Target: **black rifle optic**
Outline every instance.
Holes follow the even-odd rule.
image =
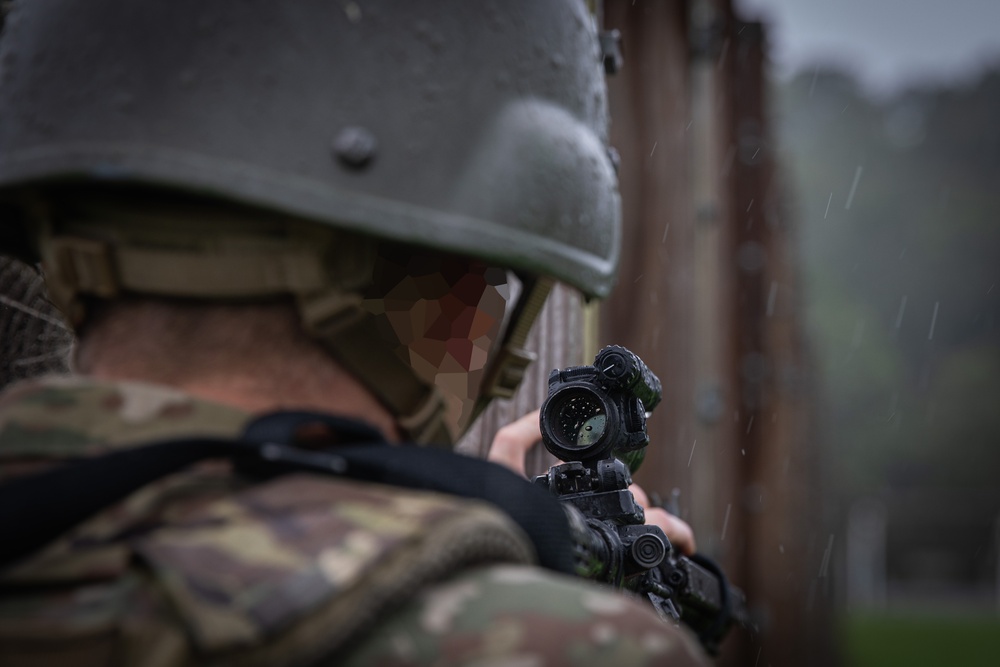
[[[747,622],[743,593],[728,584],[722,571],[710,560],[697,554],[689,558],[676,552],[659,526],[644,525],[644,512],[628,488],[650,442],[646,430],[647,414],[661,401],[661,383],[640,358],[622,346],[607,346],[597,355],[593,365],[552,371],[548,382],[549,392],[540,412],[542,440],[547,450],[564,462],[534,480],[554,493],[567,509],[576,542],[577,574],[645,595],[663,619],[686,624],[694,631],[705,648],[714,655],[733,621]]]

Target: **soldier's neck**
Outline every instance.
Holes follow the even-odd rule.
[[[141,381],[170,386],[197,397],[257,413],[291,409],[320,411],[361,419],[378,428],[392,441],[401,437],[392,414],[365,387],[299,329],[296,313],[280,304],[257,306],[206,306],[142,300],[117,305],[101,313],[85,329],[78,348],[77,367],[80,372],[99,379]]]

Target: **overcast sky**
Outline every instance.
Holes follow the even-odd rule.
[[[887,93],[915,80],[967,77],[979,71],[984,63],[1000,63],[1000,0],[735,0],[744,19],[761,19],[770,25],[771,55],[779,74],[785,75],[820,62],[838,62],[854,71],[870,91]]]

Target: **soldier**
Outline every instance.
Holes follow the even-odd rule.
[[[380,443],[452,444],[491,397],[512,392],[529,357],[520,346],[554,279],[601,298],[611,289],[619,241],[619,210],[613,166],[606,153],[605,90],[592,18],[582,2],[330,2],[35,0],[16,4],[5,25],[0,65],[0,197],[16,213],[0,225],[4,248],[43,262],[51,295],[78,331],[77,375],[18,384],[0,396],[0,451],[6,519],[21,532],[6,536],[0,580],[0,662],[7,664],[275,665],[702,664],[692,640],[638,601],[534,565],[546,558],[545,540],[489,503],[426,490],[438,464],[527,496],[536,488],[495,466],[442,452]],[[515,464],[538,434],[528,419],[502,432],[493,458]],[[318,461],[347,475],[317,474]],[[257,467],[247,468],[243,451],[255,452]]]

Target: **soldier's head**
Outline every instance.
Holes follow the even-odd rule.
[[[614,169],[606,148],[607,115],[603,65],[593,19],[582,0],[506,0],[497,2],[378,0],[225,1],[25,0],[13,4],[0,45],[0,199],[13,213],[0,225],[0,241],[43,260],[53,297],[76,323],[85,322],[95,301],[137,296],[245,304],[280,298],[293,304],[303,328],[370,389],[416,440],[454,440],[489,398],[514,391],[527,355],[519,349],[553,279],[576,287],[589,297],[602,297],[611,289],[619,247],[619,207]]]

